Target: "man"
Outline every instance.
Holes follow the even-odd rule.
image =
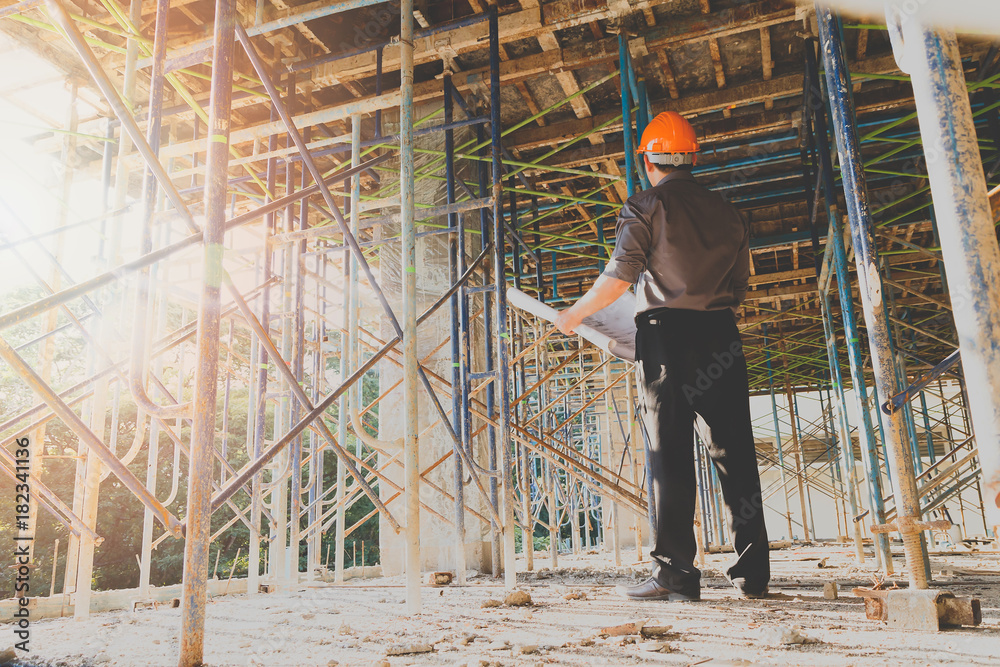
[[[571,333],[583,319],[613,302],[634,283],[636,287],[636,360],[644,426],[648,437],[648,464],[652,473],[656,527],[654,537],[652,577],[646,582],[622,591],[629,599],[689,601],[700,599],[700,571],[695,567],[696,543],[693,527],[696,491],[692,425],[699,414],[708,426],[707,450],[717,470],[734,537],[736,558],[726,574],[742,597],[766,597],[770,572],[760,484],[751,425],[746,364],[734,312],[745,297],[749,275],[749,226],[743,216],[720,196],[695,182],[691,172],[698,146],[693,127],[675,111],[659,114],[644,130],[639,151],[651,188],[629,198],[618,216],[615,250],[602,275],[579,301],[559,314],[555,325],[564,333]]]

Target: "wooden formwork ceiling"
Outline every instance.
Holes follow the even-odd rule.
[[[766,387],[762,334],[766,323],[773,353],[777,337],[785,340],[778,365],[796,385],[817,381],[826,365],[816,279],[817,257],[812,240],[803,153],[803,59],[815,36],[812,4],[783,0],[505,0],[499,3],[501,114],[503,129],[518,127],[503,138],[508,160],[528,164],[513,185],[519,228],[551,274],[542,289],[549,300],[573,300],[589,287],[601,267],[600,235],[612,243],[614,210],[625,197],[618,38],[624,34],[637,76],[646,85],[653,112],[677,110],[692,121],[704,146],[696,172],[703,183],[726,194],[752,221],[752,286],[742,313],[755,389]],[[899,334],[908,341],[911,369],[920,370],[946,356],[955,340],[940,272],[919,143],[905,146],[917,130],[910,85],[896,65],[882,17],[845,18],[843,32],[854,83],[854,95],[880,248],[885,251]],[[338,3],[264,0],[238,3],[241,23],[253,33],[255,26],[283,26],[252,37],[282,87],[291,110],[316,146],[323,170],[350,160],[347,152],[331,149],[351,134],[346,109],[392,107],[398,83],[399,4],[390,2],[335,12]],[[207,107],[214,5],[211,0],[171,0],[168,17],[167,88],[163,157],[192,185],[189,196],[195,201],[203,143],[192,104]],[[415,96],[418,102],[439,103],[446,72],[474,114],[489,104],[487,23],[473,19],[488,8],[481,0],[416,1]],[[291,156],[283,133],[268,145],[272,108],[245,55],[237,51],[234,97],[232,176],[245,196],[237,206],[252,207],[263,194],[248,173],[263,170],[260,154]],[[110,113],[94,93],[78,58],[50,26],[41,5],[2,2],[11,7],[0,26],[19,47],[32,50],[82,86],[97,110],[80,119],[80,134],[102,136]],[[117,0],[64,0],[107,71],[122,85],[130,24],[121,25],[130,8]],[[156,3],[148,0],[133,7],[134,28],[143,38],[133,107],[144,126]],[[997,56],[984,36],[960,38],[969,81],[989,80]],[[103,142],[82,137],[76,144],[80,168],[98,171],[103,153]],[[984,160],[996,159],[998,137],[990,133],[996,110],[982,114]],[[990,82],[972,93],[974,110],[988,107],[997,85]],[[39,150],[58,151],[59,132],[42,132],[31,139]],[[534,259],[523,257],[524,285],[536,289]],[[815,221],[822,253],[828,222],[822,206]],[[364,191],[376,195],[385,179],[367,177]],[[374,136],[374,119],[369,113],[362,123],[364,137]],[[540,210],[552,211],[539,221],[536,237],[532,221]],[[0,95],[25,97],[23,85]]]

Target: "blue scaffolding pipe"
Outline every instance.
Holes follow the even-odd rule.
[[[828,254],[832,256],[836,272],[839,298],[850,367],[856,402],[861,421],[859,432],[872,514],[876,523],[884,523],[885,517],[881,476],[870,414],[867,404],[867,392],[863,369],[863,352],[861,348],[859,328],[855,317],[848,264],[839,214],[836,210],[837,197],[824,106],[818,103],[814,108],[814,130],[821,168],[823,175],[824,202],[831,233],[827,237],[833,239],[833,252]],[[880,562],[887,570],[891,569],[891,556],[887,535],[878,532],[874,537]],[[806,48],[807,62],[813,73],[817,73],[815,55],[810,48]],[[827,305],[826,292],[822,284],[820,288]],[[813,80],[820,82],[817,75]]]
[[[891,346],[891,334],[883,308],[881,277],[878,272],[879,260],[869,208],[866,181],[854,117],[854,107],[839,23],[828,8],[817,6],[817,16],[832,119],[838,145],[848,217],[850,222],[855,262],[858,270],[865,313],[866,327],[877,393],[886,399],[898,392]],[[896,509],[895,525],[902,535],[909,585],[916,589],[927,588],[927,558],[920,529],[905,522],[921,520],[919,501],[905,426],[900,415],[890,415],[884,432],[889,468],[893,471],[892,484]],[[838,270],[839,284],[847,283],[847,273]],[[851,359],[852,370],[858,359]],[[831,217],[831,222],[838,222],[837,217]]]
[[[628,196],[635,194],[636,186],[635,149],[633,141],[631,113],[631,104],[629,86],[629,76],[619,76],[621,88],[621,100],[626,183]],[[619,34],[619,64],[620,72],[630,72],[629,60],[626,37]]]

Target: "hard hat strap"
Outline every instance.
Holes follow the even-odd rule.
[[[645,155],[651,163],[661,165],[677,166],[694,164],[694,153],[660,153],[646,152]]]

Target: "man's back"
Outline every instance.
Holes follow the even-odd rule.
[[[697,183],[687,171],[673,171],[657,185],[630,198],[618,216],[616,249],[603,274],[636,284],[637,314],[664,307],[694,310],[736,309],[745,296],[749,274],[749,232],[747,223],[739,211],[720,196]]]

